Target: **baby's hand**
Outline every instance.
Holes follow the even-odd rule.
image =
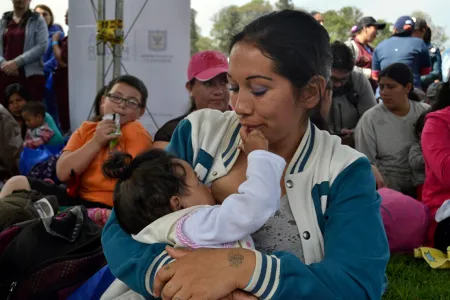
[[[252,131],[249,133],[247,133],[247,129],[243,126],[240,130],[240,135],[242,140],[242,144],[239,146],[241,150],[245,152],[248,156],[252,151],[257,150],[264,150],[268,151],[268,140],[266,139],[261,131],[256,129]]]

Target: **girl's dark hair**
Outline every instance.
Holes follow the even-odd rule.
[[[31,101],[33,100],[30,93],[28,91],[23,85],[19,84],[12,84],[8,86],[7,87],[4,92],[6,104],[8,107],[9,99],[15,94],[17,94],[27,102]]]
[[[34,10],[36,13],[36,9],[38,8],[43,10],[49,13],[49,14],[51,18],[50,24],[47,26],[52,26],[54,22],[54,16],[52,11],[47,5],[41,4],[39,5],[37,5]]]
[[[420,98],[414,91],[414,79],[413,74],[409,66],[405,64],[401,63],[395,63],[390,65],[381,71],[379,75],[379,82],[382,77],[387,77],[397,82],[406,88],[406,85],[410,83],[412,87],[408,94],[408,99],[415,101],[420,102]]]
[[[339,70],[343,70],[349,72],[350,72],[354,69],[355,63],[354,57],[350,48],[345,44],[338,41],[335,41],[335,42],[331,44],[331,49],[333,58],[332,69]]]
[[[450,81],[439,86],[435,100],[432,104],[430,109],[426,112],[421,115],[417,121],[415,127],[415,131],[419,138],[423,130],[425,123],[426,116],[428,113],[438,111],[447,108],[450,104]]]
[[[424,42],[429,44],[430,43],[431,43],[432,36],[432,32],[430,28],[431,27],[427,27],[425,30],[425,32],[423,38]]]
[[[324,27],[317,22],[309,13],[297,10],[284,10],[267,14],[255,20],[249,24],[239,33],[232,37],[230,45],[230,52],[236,43],[241,42],[246,42],[254,44],[264,55],[273,61],[273,70],[278,74],[288,79],[298,93],[315,76],[322,76],[327,83],[331,75],[332,55],[330,47],[330,39],[328,34]],[[310,112],[310,116],[320,114],[315,119],[321,119],[320,112],[316,107]]]
[[[147,104],[148,92],[148,91],[144,83],[138,78],[134,76],[130,75],[122,75],[117,77],[110,81],[108,85],[106,86],[105,95],[106,95],[111,91],[114,86],[115,85],[119,83],[123,83],[128,85],[138,90],[141,95],[141,103],[143,108],[145,108]]]
[[[93,105],[94,115],[90,117],[90,121],[97,122],[101,120],[102,119],[101,110],[101,101],[103,96],[105,96],[106,90],[106,86],[104,86],[98,91],[95,97]],[[92,109],[91,107],[91,111],[92,113]]]
[[[119,152],[113,153],[109,159],[103,164],[103,173],[107,178],[118,179],[114,192],[114,206],[119,225],[129,234],[136,234],[144,228],[159,218],[171,213],[170,200],[172,196],[179,195],[186,195],[187,189],[185,178],[186,171],[176,157],[171,155],[163,150],[157,149],[153,149],[137,156],[134,160],[131,155],[127,153]]]

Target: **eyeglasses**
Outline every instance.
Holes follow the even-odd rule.
[[[338,84],[345,85],[348,81],[350,76],[347,76],[343,78],[339,78],[332,76],[331,75],[331,80],[334,84]]]
[[[141,103],[136,99],[135,98],[131,98],[127,99],[115,94],[108,94],[107,96],[113,103],[120,104],[125,101],[126,107],[130,108],[135,109],[142,107],[143,107]]]

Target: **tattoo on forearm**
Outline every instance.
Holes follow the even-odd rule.
[[[228,255],[228,260],[230,264],[231,267],[237,268],[243,263],[244,257],[243,255],[236,251],[230,251]]]

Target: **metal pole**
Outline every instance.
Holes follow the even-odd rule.
[[[121,72],[121,67],[122,49],[122,45],[120,44],[115,44],[113,50],[113,78],[120,76]],[[124,9],[123,4],[124,0],[116,0],[115,15],[116,20],[122,20],[123,22]],[[124,30],[122,29],[117,29],[116,32],[116,37],[123,37],[124,35]]]
[[[105,73],[104,75],[105,67],[105,42],[101,41],[97,41],[97,90],[99,90],[104,87],[104,83]],[[97,21],[101,21],[105,20],[106,10],[105,4],[105,0],[98,0],[98,7],[97,12],[98,16]]]

